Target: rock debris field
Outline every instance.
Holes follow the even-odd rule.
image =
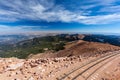
[[[31,59],[25,59],[9,58],[0,58],[0,80],[57,80],[61,77],[66,73],[71,72],[69,71],[73,70],[78,67],[84,63],[88,62],[89,61],[98,57],[102,56],[104,54],[101,54],[101,55],[89,57],[75,56],[69,57],[53,58],[47,58]],[[107,79],[109,78],[106,79],[106,76],[108,77],[109,76],[107,75],[103,77],[99,80],[116,80],[120,80],[120,76],[114,74],[116,73],[114,72],[116,71],[118,75],[119,72],[120,74],[120,61],[118,61],[117,63],[116,61],[117,68],[115,69],[117,70],[113,70],[113,73],[111,70],[111,74],[113,77],[110,77],[111,79]],[[117,79],[116,79],[115,78],[115,76],[118,76],[117,77]],[[114,78],[114,79],[113,79],[112,78]]]

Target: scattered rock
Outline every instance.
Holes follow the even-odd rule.
[[[27,80],[35,80],[32,76]]]
[[[67,69],[69,69],[68,72],[71,70],[74,70],[75,67],[71,65],[75,65],[78,66],[78,64],[82,64],[85,60],[86,62],[92,59],[93,58],[97,57],[98,56],[93,57],[89,57],[77,56],[72,56],[74,57],[69,57],[53,58],[47,58],[41,59],[43,58],[37,59],[26,59],[28,60],[14,59],[0,58],[0,79],[3,80],[51,80],[49,79],[54,80],[61,78],[59,77],[65,74],[64,73],[66,74],[67,73],[63,71],[67,71]],[[120,68],[116,68],[114,72],[116,72],[120,71]],[[120,67],[120,63],[119,62],[117,66]],[[104,78],[103,78],[102,80],[108,80]],[[110,72],[109,74],[111,74]],[[51,79],[52,78],[54,79]]]
[[[20,62],[22,63],[12,64],[8,65],[8,68],[5,70],[14,70],[23,66],[24,62]]]

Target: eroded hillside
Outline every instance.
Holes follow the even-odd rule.
[[[57,57],[67,57],[80,55],[83,56],[93,56],[103,54],[107,52],[115,51],[120,49],[120,47],[108,44],[95,42],[89,42],[81,40],[79,40],[77,41],[69,42],[65,45],[65,49],[57,52],[56,53],[48,52],[41,54],[34,55],[30,55],[29,58],[35,58],[33,59],[38,58],[39,58],[46,57],[44,58]]]

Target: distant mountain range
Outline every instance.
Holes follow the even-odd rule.
[[[14,44],[19,42],[22,41],[35,38],[36,37],[49,36],[58,35],[54,33],[53,34],[49,33],[51,34],[18,34],[14,35],[16,34],[12,35],[0,35],[0,44]]]
[[[0,35],[0,44],[14,44],[20,41],[28,39],[33,38],[33,36],[21,35]]]
[[[51,51],[55,53],[59,51],[64,49],[66,47],[64,47],[67,43],[76,41],[81,40],[91,42],[95,42],[104,43],[106,46],[106,44],[110,44],[116,46],[120,46],[120,36],[118,35],[101,35],[97,34],[99,35],[91,34],[53,34],[55,35],[50,34],[50,35],[43,36],[37,35],[6,35],[0,36],[0,56],[3,57],[10,57],[27,58],[30,54],[34,54],[43,53],[47,51]],[[90,45],[89,46],[93,44],[95,43],[90,43]],[[75,45],[74,43],[71,45]],[[87,47],[86,49],[88,49]],[[111,49],[112,51],[112,48]]]

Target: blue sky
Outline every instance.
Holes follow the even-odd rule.
[[[0,34],[20,33],[37,32],[76,32],[97,33],[120,33],[120,0],[0,0]]]

